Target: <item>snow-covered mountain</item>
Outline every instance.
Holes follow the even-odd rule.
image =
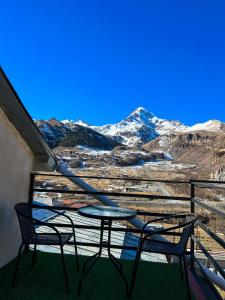
[[[81,120],[62,120],[61,122],[53,118],[53,119],[46,121],[35,121],[41,131],[48,141],[50,140],[52,145],[54,146],[54,138],[62,139],[70,131],[77,131],[79,129],[88,128],[105,136],[112,139],[118,143],[130,146],[141,146],[148,142],[157,138],[157,137],[171,134],[200,131],[225,131],[225,124],[216,120],[210,120],[204,123],[197,124],[192,126],[187,126],[178,121],[162,119],[156,116],[143,107],[138,107],[123,120],[117,123],[100,126],[92,126]]]
[[[94,126],[93,128],[97,131],[105,135],[114,137],[120,142],[129,146],[132,145],[142,145],[148,141],[152,140],[161,135],[169,132],[176,131],[180,131],[189,128],[178,121],[172,121],[161,119],[157,117],[146,109],[142,107],[138,107],[137,109],[133,111],[130,115],[119,123],[100,126]]]
[[[92,128],[101,133],[108,136],[114,137],[117,141],[121,143],[129,146],[136,145],[141,145],[157,137],[158,133],[155,130],[155,126],[151,121],[154,116],[153,114],[149,112],[145,109],[140,107],[134,111],[126,118],[118,123],[114,124],[110,124],[101,126],[93,126]]]
[[[137,109],[133,111],[130,115],[119,123],[100,126],[92,126],[93,129],[100,132],[105,135],[111,136],[117,138],[121,142],[127,145],[138,145],[142,144],[146,142],[146,140],[150,141],[154,139],[159,136],[166,135],[173,133],[187,132],[204,131],[225,131],[225,123],[218,120],[210,120],[206,122],[197,124],[192,126],[187,126],[179,121],[163,119],[159,118],[150,112],[146,109],[142,107],[138,107]]]

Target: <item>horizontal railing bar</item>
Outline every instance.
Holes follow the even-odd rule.
[[[195,183],[193,184],[198,183],[208,183],[221,184],[225,184],[225,181],[221,181],[207,180],[196,180],[198,179],[194,180],[195,179],[191,180],[190,179],[190,183]]]
[[[32,204],[32,207],[36,209],[46,209],[51,208],[55,210],[66,211],[73,211],[74,213],[77,212],[78,208],[76,208],[68,206],[49,206],[45,205],[45,206],[37,204]],[[154,217],[169,216],[172,214],[170,213],[158,213],[142,211],[136,210],[137,214],[137,215],[144,216],[150,216]]]
[[[37,209],[44,209],[48,210],[48,209],[52,210],[51,209],[63,211],[72,211],[76,212],[78,209],[79,208],[67,206],[61,206],[53,205],[55,206],[51,205],[53,206],[45,205],[43,205],[32,203],[32,208]]]
[[[128,250],[137,250],[137,246],[130,246],[120,245],[110,244],[110,246],[104,243],[100,244],[101,243],[79,242],[78,241],[76,242],[77,246],[81,246],[96,247],[100,247],[100,245],[104,247],[105,248],[121,249]],[[70,241],[68,242],[67,243],[67,244],[72,245],[73,245],[75,244],[71,241]]]
[[[66,190],[45,189],[34,188],[33,191],[38,192],[43,192],[60,193],[69,194],[88,195],[99,195],[116,196],[121,197],[121,196],[125,197],[140,198],[159,199],[173,200],[186,201],[191,201],[191,197],[170,196],[156,195],[149,194],[131,193],[112,192],[104,191],[78,191],[70,190],[64,191]]]
[[[66,206],[54,206],[44,205],[34,204],[33,202],[32,206],[33,208],[40,209],[52,209],[57,210],[70,211],[77,212],[78,208],[74,207]],[[172,214],[170,213],[156,213],[143,211],[137,210],[136,209],[137,215],[148,216],[154,216],[158,217],[163,216],[169,216]]]
[[[96,230],[100,231],[101,227],[100,226],[90,225],[81,225],[75,224],[72,226],[72,225],[68,223],[69,224],[63,223],[53,223],[49,222],[46,224],[54,225],[52,226],[59,227],[68,228],[83,229],[87,229]],[[131,228],[113,227],[112,226],[111,231],[118,232],[129,232],[136,233],[140,233],[143,232],[139,229]],[[174,236],[181,236],[181,233],[177,232],[165,232],[165,235]],[[144,230],[144,233],[149,233],[149,228],[148,230]]]
[[[206,249],[198,239],[193,235],[191,237],[193,241],[194,241],[196,245],[197,244],[200,249],[205,255],[212,263],[216,268],[224,279],[225,279],[225,272],[222,268],[217,262],[208,252]]]
[[[209,229],[201,222],[199,220],[198,224],[207,234],[208,232],[208,235],[212,237],[219,245],[225,249],[225,241],[223,240],[217,235]]]
[[[151,212],[139,211],[137,209],[137,215],[150,216],[154,216],[158,217],[163,216],[167,217],[165,216],[169,216],[172,214],[170,213],[155,213]]]
[[[135,177],[113,177],[94,176],[88,176],[80,175],[82,176],[74,175],[68,175],[54,174],[36,173],[30,173],[36,176],[45,176],[56,177],[75,178],[79,178],[94,179],[98,179],[105,180],[103,179],[110,180],[118,180],[131,181],[135,181],[154,182],[160,182],[171,183],[190,184],[190,181],[174,180],[153,179],[147,179]]]
[[[101,243],[95,243],[79,242],[78,241],[76,242],[77,246],[94,247],[100,247],[101,244],[103,246],[101,247],[108,248],[118,249],[125,250],[137,250],[137,246],[133,246],[119,245],[112,244],[108,245],[105,243],[99,244]],[[75,244],[71,241],[67,241],[69,242],[66,244],[73,245]],[[186,254],[190,253],[188,252],[188,251],[184,253]]]
[[[209,211],[223,218],[225,218],[225,213],[216,208],[213,207],[207,204],[206,204],[199,200],[195,198],[192,198],[191,201],[195,203],[201,207],[204,208]]]

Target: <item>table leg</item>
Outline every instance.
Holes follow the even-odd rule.
[[[111,252],[111,247],[110,249],[111,241],[111,233],[112,221],[109,221],[108,234],[108,256],[110,260],[113,264],[116,269],[117,270],[124,281],[126,288],[127,295],[129,295],[129,286],[126,278],[123,272],[123,268],[122,264]]]
[[[78,286],[78,295],[79,295],[81,291],[82,283],[87,274],[88,274],[97,262],[101,256],[104,245],[105,244],[107,244],[108,248],[108,255],[109,259],[113,264],[116,270],[117,270],[124,281],[126,288],[127,296],[129,293],[129,288],[127,280],[123,272],[123,268],[121,263],[111,252],[111,247],[110,249],[111,241],[112,221],[110,220],[101,220],[100,237],[100,242],[99,251],[95,254],[87,259],[84,264],[83,267],[83,273]],[[104,244],[103,240],[104,229],[108,228],[108,241]],[[93,261],[89,266],[87,269],[88,263],[92,261],[93,259]]]
[[[103,243],[104,225],[104,220],[101,220],[100,237],[100,242],[99,251],[95,254],[87,259],[84,264],[83,267],[82,273],[83,273],[81,278],[79,282],[78,291],[78,295],[80,294],[82,285],[82,282],[86,276],[91,270],[97,262],[101,256],[103,247]],[[93,259],[94,261],[89,265],[88,269],[87,267],[88,263],[92,261]]]

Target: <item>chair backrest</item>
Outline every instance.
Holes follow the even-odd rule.
[[[24,242],[28,242],[36,236],[36,234],[33,222],[32,213],[32,208],[31,204],[27,203],[19,203],[15,205],[15,209],[18,217],[21,231],[22,239]]]
[[[194,225],[197,219],[197,216],[194,214],[187,214],[184,219],[184,223],[182,225],[183,229],[181,235],[179,243],[178,243],[180,247],[181,247],[184,252],[187,246],[188,240],[194,227]]]

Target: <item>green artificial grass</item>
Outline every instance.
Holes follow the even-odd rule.
[[[56,254],[44,253],[38,252],[36,263],[33,269],[31,269],[31,252],[23,254],[17,278],[17,284],[15,289],[11,288],[12,278],[15,264],[15,260],[0,269],[0,299],[27,300],[66,300],[75,299],[86,300],[90,299],[95,300],[127,299],[125,289],[125,284],[114,267],[107,258],[102,258],[95,266],[83,281],[82,291],[80,296],[77,295],[77,290],[79,279],[82,273],[77,271],[74,256],[66,255],[66,261],[71,290],[70,295],[66,293],[60,255]],[[141,262],[139,268],[132,298],[133,300],[137,299],[142,300],[148,299],[155,300],[167,299],[176,300],[187,299],[185,284],[181,279],[179,267],[176,265],[172,265],[159,263]],[[124,271],[129,281],[133,262],[132,261],[122,260]],[[79,259],[81,264],[88,258],[80,256]]]

